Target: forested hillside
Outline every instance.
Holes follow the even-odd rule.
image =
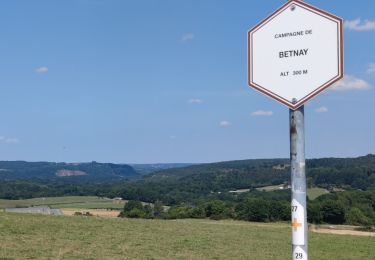
[[[194,165],[190,163],[156,163],[152,164],[130,164],[131,167],[137,172],[142,175],[144,175],[159,171],[166,170],[164,169],[181,168],[186,167],[192,165]]]
[[[220,192],[238,189],[248,189],[271,185],[286,184],[290,182],[290,169],[289,160],[285,159],[271,159],[267,160],[250,160],[223,162],[219,163],[197,165],[178,169],[170,169],[151,174],[144,178],[144,185],[152,185],[156,183],[170,186],[170,190],[174,188],[184,191],[201,193],[201,191],[212,192]],[[315,159],[307,160],[307,171],[308,185],[331,189],[336,188],[349,188],[365,190],[371,188],[375,188],[375,155],[368,155],[363,157],[353,158],[333,158]]]
[[[36,179],[49,180],[53,181],[61,179],[72,182],[109,182],[132,178],[140,176],[131,166],[123,164],[101,163],[94,162],[86,163],[65,163],[43,162],[8,161],[0,161],[0,180],[4,181],[9,180]]]
[[[290,180],[290,167],[287,159],[269,159],[267,160],[246,160],[197,165],[181,168],[163,170],[132,181],[121,181],[126,178],[139,176],[130,166],[125,165],[90,163],[83,164],[6,162],[0,162],[0,175],[2,180],[0,190],[0,198],[18,198],[22,193],[22,198],[41,196],[54,196],[59,194],[74,195],[96,195],[112,197],[120,196],[124,198],[153,202],[151,201],[161,200],[167,204],[177,204],[183,202],[190,202],[209,197],[223,197],[230,196],[229,191],[240,189],[251,189],[271,185],[288,184]],[[355,189],[366,190],[375,188],[375,154],[356,158],[331,158],[307,160],[307,166],[308,186],[313,187],[323,187],[330,190],[341,189]],[[67,170],[87,173],[87,175],[59,177],[55,175],[61,170]],[[35,177],[26,181],[21,179]],[[82,179],[82,183],[75,182]]]
[[[139,201],[156,203],[171,206],[170,210],[162,217],[169,218],[211,218],[215,219],[230,218],[254,221],[274,221],[290,219],[290,190],[288,186],[290,179],[290,167],[287,159],[269,159],[267,160],[246,160],[197,165],[181,168],[163,170],[137,179],[124,181],[128,169],[135,177],[134,170],[125,165],[91,163],[87,164],[69,164],[6,162],[1,164],[3,176],[14,174],[19,179],[4,179],[0,183],[0,198],[9,199],[22,199],[36,197],[79,195],[92,195],[102,197],[119,197],[136,202],[137,207],[128,211],[125,216],[140,217],[154,217],[149,207],[144,209]],[[375,224],[375,155],[368,155],[363,157],[342,159],[334,158],[307,160],[308,186],[325,188],[328,193],[308,202],[309,221],[316,223],[327,223],[371,225]],[[267,191],[260,191],[259,187],[279,187],[283,190]],[[39,178],[28,179],[31,175]],[[77,176],[68,176],[72,173]]]

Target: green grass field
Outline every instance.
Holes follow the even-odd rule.
[[[320,188],[314,187],[316,188],[308,188],[307,191],[307,195],[309,198],[309,199],[313,200],[322,195],[325,194],[329,193],[329,191],[325,189],[321,188]],[[275,185],[271,186],[266,186],[257,188],[257,190],[264,191],[271,191],[280,190],[280,185]]]
[[[36,206],[40,206],[44,205],[53,208],[85,208],[90,209],[99,208],[122,209],[125,203],[118,202],[114,202],[113,200],[106,198],[101,198],[93,196],[68,196],[66,197],[52,197],[40,198],[21,200],[0,200],[0,208],[25,207]]]
[[[316,188],[308,188],[307,191],[307,195],[311,201],[312,200],[313,200],[322,195],[329,193],[329,191],[325,189],[321,188],[314,187]]]
[[[291,237],[289,225],[284,223],[268,224],[233,221],[189,220],[160,220],[118,219],[87,217],[47,216],[40,215],[0,213],[0,259],[190,259],[290,259]],[[330,235],[310,233],[310,259],[374,259],[375,252],[374,238],[364,237]]]

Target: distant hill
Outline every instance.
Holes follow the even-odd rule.
[[[252,160],[244,160],[194,165],[182,168],[168,169],[152,173],[144,177],[145,180],[155,182],[171,180],[182,183],[188,182],[201,183],[209,183],[212,190],[238,189],[281,184],[286,183],[290,181],[290,163],[289,159],[254,159]],[[375,188],[375,155],[370,155],[353,158],[333,158],[311,159],[306,160],[307,174],[309,184],[316,186],[347,186],[359,189]]]
[[[155,164],[129,164],[135,171],[142,175],[146,175],[151,173],[168,169],[177,168],[181,168],[193,165],[195,164],[189,163],[157,163]]]
[[[0,161],[0,180],[38,179],[53,180],[78,181],[85,181],[96,182],[111,181],[129,179],[140,177],[140,174],[135,171],[131,166],[124,164],[100,163],[96,162],[84,163],[65,163],[43,162],[10,161]]]
[[[233,161],[195,165],[180,168],[166,169],[146,175],[138,174],[130,165],[91,162],[75,164],[57,163],[0,162],[0,197],[10,199],[50,196],[77,195],[91,195],[107,197],[119,197],[149,202],[160,200],[169,205],[174,205],[184,202],[193,202],[203,199],[213,199],[230,200],[238,195],[230,191],[246,190],[253,192],[260,187],[279,185],[287,187],[290,181],[290,170],[289,159],[256,159],[250,160]],[[307,181],[309,187],[317,187],[326,189],[330,191],[347,190],[375,190],[375,154],[354,158],[333,158],[311,159],[307,160]],[[283,195],[289,198],[288,190],[281,190]]]
[[[152,201],[160,199],[171,204],[203,198],[208,196],[213,197],[216,193],[221,198],[225,196],[230,191],[241,189],[247,189],[252,190],[259,187],[274,185],[286,184],[290,183],[290,170],[289,159],[258,159],[254,160],[249,160],[233,161],[196,165],[180,168],[168,169],[146,175],[140,180],[124,184],[116,190],[124,198],[136,199],[144,201]],[[354,158],[333,158],[313,159],[307,160],[307,181],[309,186],[325,188],[330,190],[339,189],[353,189],[362,190],[375,189],[375,154]]]
[[[252,159],[250,160],[224,161],[225,162],[210,163],[195,165],[184,167],[179,168],[167,169],[152,173],[144,177],[147,178],[151,178],[154,180],[169,178],[175,179],[179,179],[190,176],[215,174],[215,176],[229,177],[238,174],[244,173],[249,176],[259,172],[265,170],[270,173],[278,173],[280,176],[280,173],[289,172],[289,159]],[[251,177],[253,180],[254,176]]]

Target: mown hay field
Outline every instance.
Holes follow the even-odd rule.
[[[51,216],[8,213],[0,213],[0,259],[290,259],[291,233],[289,225],[285,223],[273,223],[267,224],[236,221],[189,220],[152,220],[87,217]],[[310,259],[374,259],[375,250],[373,237],[363,237],[310,233]]]

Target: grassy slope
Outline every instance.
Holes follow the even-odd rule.
[[[0,208],[19,207],[41,206],[44,205],[49,206],[53,208],[108,208],[119,209],[123,208],[123,204],[113,202],[113,200],[106,198],[101,198],[93,196],[69,196],[65,197],[58,197],[40,198],[21,200],[0,200]]]
[[[322,195],[329,193],[330,192],[326,189],[320,188],[314,187],[316,188],[310,188],[307,190],[307,194],[310,200],[313,200]]]
[[[181,220],[174,221],[152,220],[137,220],[52,216],[0,213],[0,258],[35,259],[290,259],[290,227],[286,224],[259,224],[235,221]],[[373,238],[329,235],[310,233],[310,259],[373,259],[375,252],[373,245]]]
[[[310,200],[313,200],[322,195],[329,193],[329,192],[327,189],[315,187],[313,188],[308,188],[307,190],[307,194]],[[263,191],[261,190],[268,191],[272,191],[279,190],[280,185],[274,185],[272,186],[266,186],[257,188],[257,190]]]

